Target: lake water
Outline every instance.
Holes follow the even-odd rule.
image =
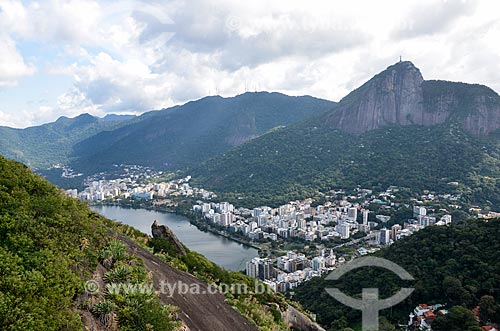
[[[151,224],[156,220],[161,224],[168,226],[176,235],[182,243],[192,250],[202,254],[207,258],[222,267],[229,270],[236,271],[245,269],[245,263],[258,255],[258,251],[254,248],[248,247],[213,233],[200,231],[196,226],[192,225],[186,217],[170,213],[161,212],[142,209],[132,209],[113,206],[94,206],[93,209],[102,215],[110,219],[118,221],[131,226],[147,234],[151,235]]]

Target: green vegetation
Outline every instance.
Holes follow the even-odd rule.
[[[232,306],[241,314],[258,327],[262,331],[284,331],[289,330],[289,326],[282,320],[281,312],[287,309],[288,303],[298,309],[303,310],[296,302],[288,302],[282,294],[276,293],[269,289],[262,291],[265,285],[261,282],[248,277],[241,273],[224,270],[200,254],[185,248],[187,255],[179,255],[176,247],[165,240],[156,238],[152,239],[145,234],[129,226],[108,221],[113,230],[129,237],[142,246],[148,249],[167,263],[176,269],[188,272],[209,284],[235,290],[226,292],[226,302]],[[248,288],[248,293],[235,293],[242,288]]]
[[[83,330],[84,326],[79,315],[83,310],[88,310],[99,320],[108,326],[117,325],[123,330],[171,330],[179,324],[173,320],[174,307],[161,305],[157,296],[151,291],[124,293],[113,291],[117,284],[150,284],[147,273],[140,260],[129,255],[124,244],[117,240],[109,240],[110,229],[120,227],[116,223],[104,219],[92,211],[83,203],[65,196],[57,188],[40,177],[31,173],[27,167],[0,157],[0,329],[9,331],[68,330]],[[77,307],[77,302],[85,296],[83,279],[91,279],[98,269],[99,263],[108,268],[103,278],[108,285],[102,295],[91,296]],[[129,231],[132,238],[137,235],[137,231]]]
[[[405,128],[396,126],[372,131],[360,136],[351,136],[329,128],[303,123],[265,135],[205,163],[190,172],[194,178],[193,184],[222,193],[222,198],[240,205],[251,206],[266,204],[278,205],[296,199],[316,196],[333,188],[351,188],[360,187],[382,190],[391,185],[411,188],[415,193],[425,189],[441,192],[461,194],[466,202],[481,202],[495,206],[500,205],[500,135],[490,135],[486,141],[468,134],[454,124],[446,124],[429,127],[410,126]],[[446,183],[458,181],[460,186],[456,189]]]
[[[325,287],[337,287],[347,294],[359,295],[362,288],[375,287],[380,289],[382,296],[387,297],[395,293],[404,285],[415,287],[415,291],[407,300],[390,310],[383,311],[384,316],[391,322],[405,323],[411,310],[420,303],[445,303],[450,307],[465,307],[469,312],[464,314],[462,308],[454,308],[448,317],[436,319],[437,325],[444,323],[451,323],[458,326],[452,329],[445,327],[439,330],[466,330],[459,325],[478,326],[476,322],[470,322],[471,309],[480,305],[482,322],[500,323],[500,256],[498,252],[500,248],[500,220],[493,220],[486,222],[479,219],[454,223],[448,227],[429,227],[414,234],[375,254],[390,260],[405,268],[415,278],[415,282],[404,283],[391,273],[377,269],[361,268],[342,277],[338,282],[332,283],[320,278],[314,279],[298,288],[295,292],[294,299],[298,301],[307,309],[317,314],[319,323],[332,330],[339,330],[337,321],[344,317],[348,324],[354,325],[360,318],[360,313],[343,306],[326,293]]]
[[[432,327],[434,331],[482,331],[478,324],[472,311],[464,307],[460,306],[455,306],[450,309],[448,314],[444,316],[440,316],[433,322]]]
[[[88,278],[97,265],[98,250],[104,245],[106,229],[103,224],[101,218],[89,210],[83,203],[63,196],[56,187],[30,172],[24,165],[0,158],[0,329],[12,331],[17,330],[73,330],[84,329],[74,305],[74,297],[83,290],[82,278]]]
[[[104,120],[96,118],[88,114],[84,114],[72,119],[61,117],[55,122],[25,129],[15,129],[4,127],[0,127],[0,154],[6,157],[18,160],[34,168],[44,169],[56,164],[61,163],[68,164],[72,158],[73,148],[75,144],[100,132],[117,128],[125,123],[125,121],[117,120]]]
[[[292,124],[332,108],[336,103],[311,97],[292,97],[277,93],[257,92],[259,93],[247,93],[231,98],[223,98],[219,96],[208,97],[164,110],[147,113],[139,117],[125,126],[108,132],[103,132],[75,145],[74,156],[79,158],[73,164],[76,169],[89,173],[111,168],[111,164],[135,164],[167,168],[175,170],[195,164],[225,152],[234,147],[265,133],[278,126]]]
[[[155,295],[152,282],[141,260],[127,254],[127,246],[118,240],[112,240],[101,251],[99,255],[102,264],[110,270],[105,273],[103,278],[106,284],[106,289],[104,293],[104,298],[100,297],[101,301],[95,296],[91,298],[99,300],[89,308],[93,313],[97,315],[102,323],[110,328],[117,319],[120,330],[140,331],[159,330],[173,330],[181,324],[173,319],[177,308],[167,305],[162,305],[159,298]]]

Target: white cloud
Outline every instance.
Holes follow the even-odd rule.
[[[100,7],[96,1],[74,0],[65,1],[63,0],[52,0],[41,2],[32,2],[26,5],[18,0],[1,0],[0,5],[1,12],[0,19],[0,27],[5,31],[9,31],[25,39],[35,39],[39,41],[62,43],[67,42],[71,43],[76,42],[92,43],[99,28]]]
[[[254,90],[278,91],[295,95],[307,94],[337,100],[398,59],[400,54],[420,67],[425,78],[468,81],[487,84],[499,91],[500,45],[497,40],[500,35],[500,7],[495,0],[442,0],[324,1],[306,2],[299,0],[238,2],[230,0],[177,0],[165,2],[58,0],[25,3],[16,0],[0,0],[0,30],[9,45],[0,49],[0,85],[13,86],[20,78],[33,74],[36,68],[25,60],[16,45],[36,41],[41,42],[44,47],[58,49],[58,55],[48,60],[38,71],[50,75],[61,75],[72,79],[67,91],[50,102],[51,111],[31,110],[41,115],[28,117],[34,124],[54,119],[60,115],[75,115],[81,111],[101,115],[110,112],[138,112],[161,108],[216,93],[226,96]]]
[[[452,26],[454,22],[464,17],[473,15],[478,4],[477,0],[434,1],[433,1],[423,0],[416,4],[409,7],[405,20],[411,23],[408,30],[394,30],[394,36],[401,38],[408,38],[419,36],[431,35],[437,33],[444,32]]]
[[[22,55],[18,52],[14,41],[8,37],[0,35],[0,88],[5,87],[11,87],[16,85],[21,78],[31,75],[35,72],[35,68],[31,65],[24,62]]]

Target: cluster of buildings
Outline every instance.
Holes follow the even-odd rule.
[[[426,304],[420,304],[411,312],[409,316],[409,320],[406,331],[428,331],[432,330],[432,324],[435,319],[438,315],[446,315],[448,312],[442,304],[438,304],[430,306]]]
[[[436,217],[427,215],[426,207],[414,206],[414,218],[408,220],[402,225],[396,224],[389,228],[375,229],[380,224],[386,223],[391,217],[383,215],[376,215],[376,221],[369,221],[370,211],[350,202],[343,200],[337,204],[330,202],[315,207],[311,206],[311,200],[290,202],[277,208],[264,206],[252,209],[236,208],[228,202],[213,203],[207,202],[194,205],[193,210],[200,213],[206,221],[225,228],[231,233],[238,233],[252,240],[270,239],[274,241],[295,238],[311,241],[318,239],[325,241],[336,239],[348,239],[354,234],[359,232],[374,237],[379,245],[386,246],[425,227],[433,225],[446,225],[451,223],[451,215],[447,214],[443,216],[437,221]]]
[[[104,179],[88,181],[86,187],[83,191],[79,192],[76,189],[66,190],[67,195],[86,201],[95,202],[101,202],[110,199],[114,200],[134,198],[150,201],[157,198],[162,199],[181,196],[186,197],[196,197],[204,199],[211,199],[216,197],[215,193],[201,189],[191,187],[189,183],[191,176],[167,182],[157,182],[159,183],[147,182],[142,183],[134,176],[120,178],[109,180]]]
[[[276,240],[280,239],[295,238],[311,241],[316,239],[329,240],[336,238],[347,239],[353,234],[359,231],[367,233],[377,226],[377,222],[368,222],[369,211],[364,209],[361,210],[344,200],[339,206],[329,202],[315,207],[311,206],[312,200],[290,202],[277,208],[273,208],[265,206],[252,209],[236,208],[227,202],[215,203],[201,203],[193,206],[193,210],[201,213],[204,219],[212,223],[226,228],[231,232],[240,233],[252,240],[267,239]],[[362,214],[362,222],[358,224],[358,211]]]
[[[332,270],[340,264],[345,263],[345,257],[340,257],[337,259],[332,250],[326,255],[324,249],[320,255],[314,257],[308,260],[305,255],[291,251],[285,255],[273,260],[269,258],[259,258],[257,257],[246,263],[246,272],[248,276],[259,279],[271,287],[274,291],[285,292],[296,287],[302,283]]]
[[[432,331],[432,325],[434,320],[439,316],[443,316],[448,314],[448,310],[446,310],[444,305],[442,304],[429,305],[425,304],[419,304],[410,314],[408,323],[406,327],[406,331]],[[486,325],[481,327],[481,331],[498,331],[496,328],[490,325]],[[477,322],[480,322],[479,315],[479,306],[472,310],[474,314]]]
[[[343,200],[338,203],[329,202],[313,207],[310,200],[296,201],[274,208],[264,206],[252,209],[238,208],[228,202],[199,202],[192,207],[194,211],[200,213],[206,221],[224,228],[231,233],[238,233],[252,240],[266,239],[277,240],[284,240],[298,238],[307,241],[317,240],[326,241],[336,238],[347,239],[357,232],[363,232],[361,239],[374,238],[372,244],[386,246],[425,227],[433,225],[448,225],[451,221],[451,215],[446,214],[438,220],[435,216],[427,215],[427,208],[420,206],[415,206],[413,210],[413,218],[408,220],[402,225],[396,224],[389,228],[375,229],[380,224],[386,222],[391,218],[383,215],[376,215],[377,222],[369,220],[370,211],[350,202]],[[246,272],[248,276],[262,280],[276,291],[285,292],[314,277],[320,276],[345,262],[345,257],[336,258],[332,250],[328,255],[323,251],[317,256],[309,258],[302,254],[291,251],[285,255],[274,259],[257,257],[246,263]],[[356,249],[356,254],[364,255],[375,250],[362,248]]]
[[[400,239],[411,235],[415,232],[426,227],[434,225],[439,226],[449,225],[451,223],[452,219],[451,215],[447,214],[443,215],[439,220],[435,217],[427,215],[427,208],[420,206],[413,206],[413,218],[406,221],[402,226],[398,224],[393,225],[390,229],[386,228],[382,228],[379,232],[377,238],[378,244],[384,246],[389,245]]]
[[[75,173],[73,169],[69,167],[62,164],[56,164],[49,168],[50,169],[61,169],[61,177],[64,178],[74,178],[83,176],[83,173]]]

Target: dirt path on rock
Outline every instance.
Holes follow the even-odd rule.
[[[186,286],[199,288],[203,294],[187,293],[180,293],[176,290],[172,296],[169,292],[159,294],[162,303],[176,306],[180,308],[179,317],[189,328],[192,331],[257,331],[257,328],[225,302],[225,297],[221,294],[211,294],[206,292],[210,287],[205,283],[188,273],[176,269],[165,263],[160,259],[138,245],[130,239],[120,235],[120,240],[127,244],[137,257],[141,258],[144,262],[147,269],[153,273],[153,282],[156,292],[161,289],[161,281],[166,282],[172,286],[175,284],[186,284]],[[163,289],[168,289],[164,285]]]

